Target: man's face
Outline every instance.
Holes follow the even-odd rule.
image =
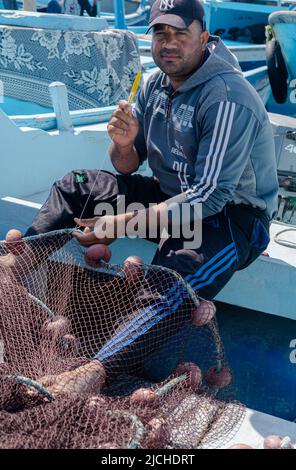
[[[164,24],[157,25],[153,28],[152,51],[153,58],[158,67],[173,80],[178,80],[186,79],[197,69],[201,62],[205,45],[208,39],[209,35],[208,31],[202,32],[201,24],[197,21],[193,21],[189,27],[183,30],[180,30]]]

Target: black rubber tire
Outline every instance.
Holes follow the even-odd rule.
[[[288,74],[286,66],[279,44],[274,37],[266,43],[266,58],[268,70],[268,74],[271,87],[274,98],[276,102],[282,104],[286,102],[288,91],[288,83],[287,85]]]

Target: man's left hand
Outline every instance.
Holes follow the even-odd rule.
[[[73,235],[82,245],[86,246],[90,246],[97,243],[100,243],[108,245],[113,242],[116,238],[120,236],[124,236],[126,223],[127,214],[121,214],[117,215],[108,215],[100,217],[96,217],[89,219],[80,219],[76,218],[74,219],[75,223],[81,227],[85,227],[90,228],[94,227],[94,231],[87,231],[83,233],[74,230]]]

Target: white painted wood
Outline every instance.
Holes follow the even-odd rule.
[[[101,124],[76,128],[74,133],[54,131],[48,132],[40,130],[18,128],[0,109],[0,126],[2,138],[0,139],[1,171],[2,175],[0,189],[0,197],[8,196],[26,199],[26,196],[48,190],[55,181],[61,178],[68,172],[74,169],[93,168],[103,168],[112,172],[113,167],[108,156],[108,148],[110,144],[110,139],[107,133],[106,124]]]
[[[107,106],[109,107],[96,108],[81,110],[74,111],[70,111],[71,119],[73,126],[78,126],[96,124],[108,122],[112,114],[117,106]],[[46,130],[52,130],[57,128],[57,124],[56,117],[55,113],[46,113],[48,114],[43,114],[11,116],[11,120],[19,127],[28,127],[41,129]]]
[[[20,131],[16,125],[6,114],[1,108],[0,111],[0,126],[2,139],[1,137],[0,142],[0,147],[4,145],[4,141],[3,137],[7,135],[7,132],[9,133],[8,135],[14,135],[14,136],[18,135]]]
[[[231,440],[221,447],[224,448],[228,448],[233,445],[239,443],[247,444],[256,449],[263,449],[263,444],[264,438],[270,435],[279,435],[283,437],[288,436],[290,437],[292,445],[296,446],[296,424],[289,421],[250,409],[247,409],[245,418],[238,431]]]
[[[49,90],[54,110],[56,116],[57,126],[58,130],[62,132],[68,131],[73,132],[74,130],[72,123],[71,117],[69,111],[67,90],[66,85],[61,82],[52,82],[49,86]]]
[[[8,196],[6,197],[1,198],[2,201],[6,201],[12,203],[28,207],[34,208],[39,210],[42,206],[42,204],[29,201],[22,199],[11,197]]]
[[[239,306],[272,314],[296,320],[296,310],[294,297],[292,294],[293,288],[296,284],[296,249],[280,246],[274,240],[276,234],[289,226],[278,222],[272,222],[270,230],[271,240],[266,251],[270,255],[267,257],[262,255],[246,269],[236,272],[230,281],[217,295],[216,300]],[[295,232],[291,232],[281,236],[295,242]]]
[[[26,11],[31,12],[35,12],[36,10],[36,0],[23,0],[23,10]]]

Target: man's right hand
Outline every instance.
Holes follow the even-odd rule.
[[[117,146],[119,150],[126,147],[132,147],[139,130],[139,123],[137,119],[132,114],[131,106],[129,105],[127,101],[121,100],[118,107],[113,113],[107,126],[108,133],[110,137]]]

